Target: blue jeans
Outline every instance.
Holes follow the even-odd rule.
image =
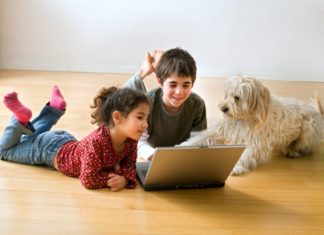
[[[25,126],[21,125],[14,117],[11,118],[9,124],[5,129],[3,134],[0,139],[0,158],[3,160],[27,164],[38,165],[45,165],[53,168],[53,160],[60,147],[67,142],[77,140],[72,135],[64,131],[49,131],[57,122],[65,112],[46,105],[42,110],[39,116]]]

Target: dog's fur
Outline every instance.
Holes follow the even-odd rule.
[[[279,150],[288,157],[298,157],[303,155],[312,153],[323,137],[323,111],[318,97],[315,101],[308,103],[289,98],[272,96],[267,88],[259,81],[252,77],[246,77],[241,75],[232,77],[225,81],[225,100],[218,105],[224,114],[224,118],[205,131],[183,143],[180,145],[197,145],[226,144],[245,144],[246,148],[238,161],[231,174],[242,174],[269,160],[273,151]]]

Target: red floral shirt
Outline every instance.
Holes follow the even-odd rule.
[[[107,182],[109,178],[108,175],[111,173],[115,173],[124,176],[128,181],[127,188],[134,188],[136,185],[136,171],[137,141],[128,138],[125,143],[125,147],[122,153],[116,153],[113,147],[109,130],[106,126],[102,125],[86,137],[79,141],[71,141],[64,144],[59,150],[57,156],[57,163],[58,167],[63,174],[73,177],[79,177],[81,183],[85,188],[92,189],[108,187]],[[113,168],[118,164],[120,165],[120,169],[117,171]]]

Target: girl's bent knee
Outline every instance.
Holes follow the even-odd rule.
[[[7,150],[11,148],[13,146],[9,145],[11,144],[5,143],[0,142],[0,152],[2,152],[2,150]]]

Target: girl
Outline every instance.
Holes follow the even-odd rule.
[[[99,124],[98,128],[83,139],[78,141],[70,134],[64,131],[50,131],[51,127],[55,124],[65,112],[66,103],[58,87],[54,85],[50,101],[42,110],[39,115],[31,123],[32,112],[20,102],[15,91],[4,96],[4,105],[14,113],[0,140],[0,159],[34,165],[46,165],[54,168],[68,176],[79,177],[82,185],[89,189],[109,187],[112,191],[118,191],[124,188],[134,188],[136,184],[136,175],[135,166],[137,154],[137,142],[147,127],[147,120],[149,112],[149,101],[143,93],[128,88],[120,89],[114,87],[101,89],[99,93],[94,99],[94,104],[90,107],[94,109],[91,115],[93,124]]]

